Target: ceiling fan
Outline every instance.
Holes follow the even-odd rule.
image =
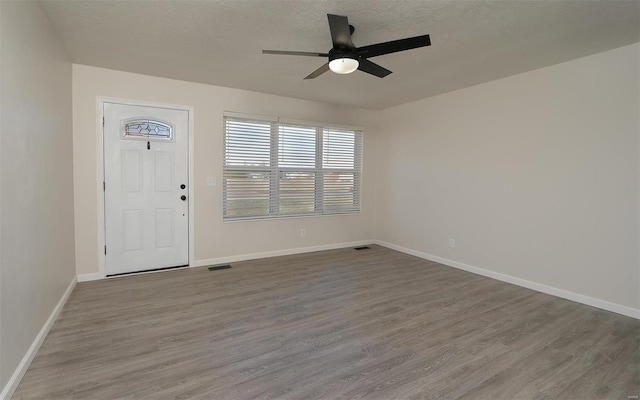
[[[300,56],[327,57],[329,61],[303,79],[313,79],[330,70],[339,74],[347,74],[359,70],[381,78],[391,74],[390,70],[370,61],[369,58],[401,51],[427,46],[431,44],[429,34],[425,35],[402,39],[360,47],[356,47],[353,43],[351,37],[355,29],[353,25],[349,25],[347,16],[327,14],[333,45],[332,49],[327,53],[269,50],[263,50],[262,54],[296,55]]]

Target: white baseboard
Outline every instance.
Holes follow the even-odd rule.
[[[469,272],[484,276],[530,289],[555,296],[588,305],[630,317],[640,319],[640,310],[573,292],[511,276],[458,262],[418,251],[380,240],[375,240],[375,244],[415,256]]]
[[[62,310],[74,288],[77,281],[76,277],[74,277],[68,286],[66,290],[53,310],[18,366],[0,394],[0,400],[9,400],[17,388],[20,382],[51,328]]]
[[[77,275],[77,282],[84,282],[97,280],[102,279],[104,279],[104,275],[103,277],[100,273],[92,273],[90,274],[85,274]]]
[[[265,258],[290,255],[366,245],[372,243],[408,254],[480,275],[527,288],[609,311],[634,318],[640,319],[640,310],[558,288],[534,282],[470,265],[411,249],[391,243],[379,240],[365,240],[361,241],[336,243],[332,244],[272,251],[215,258],[198,260],[191,263],[190,267],[199,267]],[[104,279],[98,272],[90,274],[78,275],[77,281],[81,282]]]
[[[264,258],[290,255],[343,248],[361,246],[375,243],[375,240],[367,240],[351,242],[346,242],[315,246],[309,247],[295,248],[280,250],[232,256],[198,260],[191,264],[192,267],[199,267],[250,260]]]
[[[289,255],[328,250],[366,245],[376,242],[372,239],[368,240],[349,242],[345,242],[308,247],[296,248],[256,253],[214,258],[208,259],[196,260],[190,264],[190,267],[200,267],[221,264],[264,258]],[[93,273],[89,274],[77,275],[77,281],[80,282],[94,281],[106,278],[99,273]],[[147,271],[145,272],[140,272],[140,274],[162,272],[164,271]]]

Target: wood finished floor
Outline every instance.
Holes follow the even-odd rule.
[[[465,272],[373,245],[370,250],[345,249],[235,263],[232,269],[211,272],[203,268],[126,277],[78,284],[16,391],[13,399],[437,399],[623,399],[640,394],[640,321]]]

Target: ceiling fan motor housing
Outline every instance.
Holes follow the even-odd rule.
[[[356,53],[355,54],[355,50],[349,50],[333,49],[329,51],[329,61],[332,61],[337,59],[348,58],[353,59],[358,61],[360,60],[360,56]]]

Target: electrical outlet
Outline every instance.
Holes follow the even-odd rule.
[[[451,238],[449,238],[449,247],[451,248],[455,248],[455,239]]]
[[[207,177],[206,181],[206,185],[209,186],[216,186],[217,182],[216,181],[216,177]]]
[[[307,230],[304,228],[303,227],[300,231],[300,236],[302,237],[306,237],[307,233]]]

